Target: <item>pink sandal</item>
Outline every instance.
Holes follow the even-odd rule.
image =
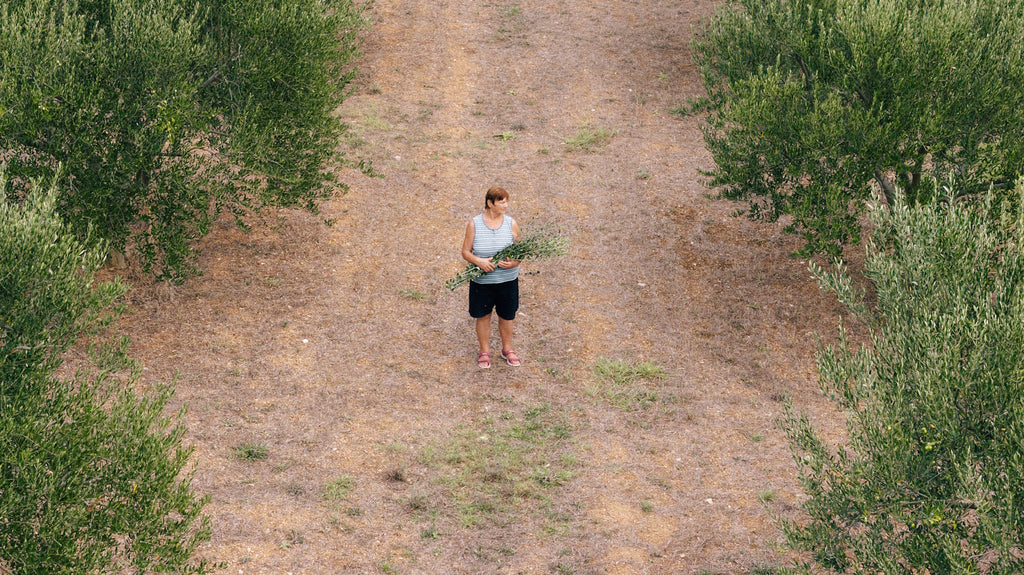
[[[517,367],[521,365],[521,361],[515,351],[510,349],[511,350],[501,352],[501,356],[510,366]]]
[[[482,352],[478,354],[478,367],[482,369],[487,369],[491,367],[489,356],[490,356],[489,352]]]

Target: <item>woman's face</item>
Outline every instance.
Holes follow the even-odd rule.
[[[491,202],[491,207],[493,211],[499,214],[503,214],[508,208],[508,197],[503,199],[495,200]]]

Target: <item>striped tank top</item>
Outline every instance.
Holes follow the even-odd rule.
[[[472,250],[475,255],[485,258],[489,258],[505,247],[513,243],[512,218],[504,215],[500,226],[496,229],[491,229],[484,223],[483,214],[473,217],[474,235]],[[494,284],[508,282],[518,278],[519,266],[509,269],[495,268],[494,271],[484,274],[472,281],[482,284]]]

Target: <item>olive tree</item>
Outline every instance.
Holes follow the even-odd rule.
[[[841,266],[827,273],[816,267],[817,275],[867,328],[870,338],[855,346],[842,328],[838,344],[822,349],[818,356],[821,388],[847,414],[849,438],[844,446],[829,446],[802,415],[789,405],[784,422],[805,495],[806,517],[780,520],[790,546],[805,553],[800,572],[915,574],[1024,573],[1024,373],[1024,210],[1024,181],[1016,187],[1017,202],[1000,202],[990,193],[980,202],[956,201],[956,194],[940,190],[936,200],[910,207],[898,188],[890,203],[869,211],[875,228],[868,241],[864,275],[870,280],[873,303],[869,303]]]
[[[121,254],[133,247],[146,267],[162,277],[180,278],[193,272],[194,244],[226,209],[240,221],[268,204],[312,208],[344,186],[331,175],[332,164],[345,162],[336,149],[343,126],[334,114],[352,77],[351,61],[357,52],[357,34],[363,23],[362,8],[346,0],[16,0],[0,4],[0,161],[6,161],[15,194],[24,194],[32,179],[60,180],[59,211],[80,238],[89,228]]]
[[[956,174],[961,194],[974,194],[994,186],[1008,191],[1024,166],[1024,115],[1019,113],[1024,94],[1024,14],[1017,0],[739,0],[722,5],[694,40],[694,53],[707,91],[705,141],[717,165],[706,173],[709,185],[720,187],[722,197],[742,202],[749,217],[771,222],[783,217],[788,231],[800,233],[806,242],[803,252],[840,254],[843,245],[860,239],[862,209],[872,184],[881,187],[888,202],[899,185],[910,203],[927,198],[926,176]]]
[[[136,376],[124,351],[125,342],[97,343],[88,349],[92,359],[73,374],[61,375],[62,357],[84,335],[94,334],[117,315],[116,303],[126,289],[119,281],[97,282],[94,273],[106,258],[103,242],[93,244],[76,239],[56,213],[57,192],[32,186],[21,203],[12,202],[4,193],[6,179],[0,171],[0,443],[0,572],[43,575],[112,572],[208,572],[209,565],[192,557],[197,545],[210,537],[208,520],[200,514],[206,500],[191,492],[192,471],[186,467],[192,450],[182,447],[182,416],[168,417],[163,413],[173,390],[166,384],[144,393],[135,389]]]

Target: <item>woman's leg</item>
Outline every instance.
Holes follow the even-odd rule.
[[[502,351],[506,352],[513,349],[512,345],[513,333],[513,320],[508,320],[504,319],[499,316],[498,321],[498,327],[502,345]]]
[[[501,356],[512,366],[517,367],[521,365],[521,360],[516,352],[512,349],[513,320],[505,320],[499,316],[499,332],[502,342],[502,349]]]
[[[489,343],[491,328],[491,314],[476,319],[476,332],[478,339],[480,353],[489,353]]]

